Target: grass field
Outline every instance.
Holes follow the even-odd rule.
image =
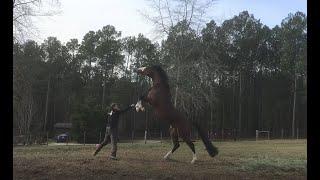
[[[140,143],[119,143],[118,148],[118,154],[119,160],[115,161],[106,159],[110,151],[110,145],[106,146],[97,156],[91,156],[95,149],[94,145],[74,145],[14,147],[13,152],[13,175],[14,179],[307,179],[307,140],[267,140],[263,141],[216,142],[213,143],[219,148],[219,155],[213,158],[210,157],[205,150],[202,142],[195,142],[198,159],[195,164],[189,164],[192,158],[192,154],[189,148],[183,142],[180,147],[171,157],[171,161],[163,161],[162,158],[171,148],[171,142],[146,144]]]

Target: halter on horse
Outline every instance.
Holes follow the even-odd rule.
[[[198,124],[194,123],[191,124],[173,105],[171,101],[171,95],[166,72],[159,66],[153,66],[149,67],[143,67],[136,70],[137,73],[141,75],[151,77],[153,84],[146,94],[142,95],[136,105],[136,112],[144,111],[143,103],[146,102],[150,104],[154,108],[156,116],[161,120],[168,122],[171,125],[170,132],[174,146],[173,146],[172,150],[167,153],[164,157],[164,159],[168,159],[168,158],[175,150],[179,148],[179,144],[178,137],[181,137],[191,149],[193,153],[193,158],[191,162],[193,164],[197,159],[195,151],[194,145],[191,140],[190,136],[191,130],[191,125],[195,126],[210,156],[213,157],[218,154],[217,148],[213,146],[204,132],[200,128]]]

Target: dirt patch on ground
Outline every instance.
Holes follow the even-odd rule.
[[[264,142],[260,141],[230,142],[219,142],[214,144],[219,148],[220,152],[217,157],[211,158],[204,149],[202,143],[196,142],[196,149],[198,156],[198,160],[194,165],[190,164],[192,157],[191,152],[185,144],[182,144],[169,161],[163,161],[162,158],[171,147],[170,143],[143,144],[119,143],[118,154],[119,160],[116,161],[107,159],[110,149],[109,145],[96,156],[92,156],[95,147],[92,145],[80,146],[45,146],[15,147],[13,154],[13,175],[14,179],[306,179],[306,140],[302,141],[268,141]]]

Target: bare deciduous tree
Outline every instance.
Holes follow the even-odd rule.
[[[24,90],[25,93],[21,93],[22,96],[20,96],[20,103],[18,103],[17,114],[18,119],[17,117],[18,122],[17,122],[20,136],[21,135],[28,135],[30,132],[30,128],[33,118],[33,117],[36,112],[36,108],[37,106],[35,105],[31,90],[30,84],[28,82],[28,84]]]
[[[202,26],[206,22],[207,18],[207,11],[211,8],[215,1],[216,0],[171,0],[173,1],[165,0],[149,0],[149,6],[153,12],[144,11],[139,13],[154,25],[155,32],[157,33],[159,37],[169,34],[169,30],[179,22],[186,21],[188,25],[194,29],[199,33]]]
[[[13,0],[13,37],[15,42],[23,42],[29,37],[36,37],[37,33],[37,29],[35,25],[34,24],[34,18],[37,17],[41,17],[45,16],[47,17],[55,15],[59,13],[59,10],[60,4],[58,0]]]
[[[206,17],[208,9],[212,6],[215,0],[175,0],[171,1],[165,0],[148,0],[150,8],[154,11],[150,12],[147,11],[143,12],[139,11],[142,15],[154,25],[155,31],[158,37],[157,38],[161,37],[168,36],[179,23],[181,25],[177,27],[182,29],[176,29],[177,33],[176,36],[184,39],[190,30],[195,32],[196,36],[200,34],[200,30],[207,20]],[[175,42],[175,47],[171,47],[176,49],[176,53],[173,53],[172,57],[177,63],[174,69],[176,82],[179,82],[181,78],[181,74],[183,73],[181,68],[183,60],[190,55],[191,50],[187,52],[182,52],[181,49],[185,49],[183,46],[181,39],[180,41],[176,39]],[[174,105],[177,106],[178,99],[179,85],[176,83],[174,93]],[[191,47],[191,49],[198,48],[196,47]],[[196,45],[193,42],[192,46]]]

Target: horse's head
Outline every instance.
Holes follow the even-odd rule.
[[[156,79],[161,81],[167,83],[168,79],[168,77],[166,73],[160,66],[156,65],[152,66],[146,67],[142,67],[135,70],[135,71],[137,74],[147,76],[153,79],[153,80],[157,80]]]
[[[142,67],[135,70],[135,71],[137,74],[147,76],[152,78],[154,73],[154,69],[153,71],[152,67]]]

